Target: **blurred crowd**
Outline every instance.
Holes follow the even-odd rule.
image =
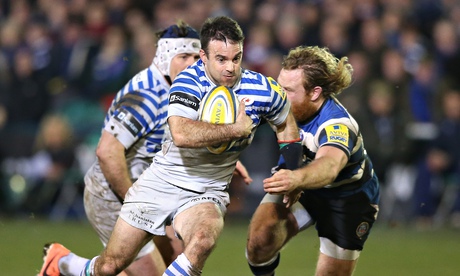
[[[261,72],[276,79],[282,58],[291,48],[300,45],[326,46],[337,56],[347,56],[354,69],[354,82],[339,98],[360,124],[366,147],[381,181],[382,197],[379,221],[392,226],[410,224],[425,230],[446,224],[460,228],[460,121],[460,3],[455,0],[149,0],[0,0],[0,213],[9,214],[46,216],[56,219],[85,216],[81,203],[82,177],[95,158],[94,150],[100,134],[104,114],[114,95],[136,72],[150,65],[155,53],[155,32],[182,19],[198,30],[207,17],[226,14],[234,18],[242,27],[246,37],[244,48],[244,67]],[[278,156],[274,137],[268,128],[262,128],[242,159],[255,181],[250,187],[234,184],[231,212],[244,215],[250,212],[262,194],[260,181],[268,175]]]

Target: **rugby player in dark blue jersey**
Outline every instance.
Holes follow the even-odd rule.
[[[315,225],[320,241],[319,256],[316,268],[316,275],[352,275],[361,251],[378,214],[379,192],[379,184],[370,160],[366,153],[358,124],[335,97],[351,84],[353,70],[346,57],[339,59],[332,55],[327,48],[313,47],[298,47],[291,50],[284,60],[278,80],[291,103],[291,109],[299,126],[303,153],[303,166],[296,170],[286,169],[286,163],[282,157],[272,176],[264,180],[263,184],[266,194],[254,214],[250,224],[246,252],[249,265],[254,275],[274,275],[280,260],[280,251],[285,244],[301,231]],[[301,192],[300,200],[292,206],[286,206],[282,196],[295,191]]]

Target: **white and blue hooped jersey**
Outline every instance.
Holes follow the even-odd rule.
[[[113,134],[124,146],[126,150],[126,156],[129,172],[134,183],[140,175],[150,164],[154,155],[161,149],[161,145],[164,135],[167,113],[169,84],[162,74],[153,63],[151,66],[143,70],[134,76],[116,95],[105,117],[103,129]],[[85,182],[87,189],[96,195],[110,199],[117,200],[104,177],[100,168],[98,161],[96,161],[87,173],[85,177]]]
[[[307,164],[313,160],[320,147],[327,146],[332,146],[341,149],[348,157],[348,163],[342,170],[334,181],[322,189],[312,190],[312,192],[317,192],[326,196],[331,195],[337,196],[341,194],[346,195],[351,190],[355,190],[360,187],[367,188],[365,187],[366,182],[373,183],[372,178],[374,173],[372,164],[367,155],[359,128],[357,122],[335,98],[331,97],[325,101],[320,110],[314,118],[304,123],[299,124],[300,132],[304,153],[304,164]],[[285,163],[281,157],[279,164]],[[369,187],[372,190],[376,187]],[[376,191],[369,191],[372,194]]]
[[[154,158],[153,164],[145,174],[146,178],[154,179],[158,177],[174,185],[198,192],[203,192],[208,189],[225,190],[230,182],[237,161],[242,150],[250,144],[254,135],[256,128],[264,117],[271,125],[280,125],[286,120],[290,107],[285,94],[276,81],[261,74],[253,71],[243,69],[241,79],[231,88],[236,93],[238,100],[246,103],[245,112],[252,118],[254,127],[252,134],[247,138],[236,141],[233,147],[221,154],[210,153],[206,148],[179,148],[174,145],[168,126],[165,131],[165,140],[161,150]],[[202,98],[216,86],[206,74],[203,62],[200,60],[180,73],[174,81],[170,91],[170,101],[168,111],[168,116],[180,116],[195,120],[199,119],[198,109]]]

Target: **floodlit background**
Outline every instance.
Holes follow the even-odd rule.
[[[95,158],[94,150],[98,141],[105,112],[116,92],[138,71],[150,65],[155,52],[154,32],[183,19],[198,30],[208,16],[229,15],[240,23],[245,34],[244,67],[277,78],[282,57],[293,47],[300,45],[326,46],[338,57],[347,56],[354,69],[354,83],[338,97],[360,124],[366,147],[381,181],[382,198],[379,218],[360,259],[355,275],[456,275],[460,265],[456,259],[460,254],[460,104],[460,2],[452,0],[207,0],[14,0],[0,0],[0,275],[34,275],[41,264],[41,247],[44,242],[56,240],[89,257],[98,253],[101,247],[85,216],[82,204],[83,176]],[[262,195],[261,181],[268,175],[278,156],[274,134],[264,124],[258,131],[253,143],[241,157],[255,181],[249,188],[236,180],[231,186],[232,202],[224,235],[207,264],[204,275],[250,275],[243,255],[247,224]],[[318,248],[315,230],[311,229],[297,237],[283,252],[279,275],[312,275]]]

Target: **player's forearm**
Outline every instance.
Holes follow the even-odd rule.
[[[132,184],[129,175],[126,160],[124,154],[117,153],[113,153],[109,156],[105,156],[99,159],[100,166],[104,176],[112,189],[120,199],[124,199],[126,193]]]
[[[290,113],[284,123],[278,126],[276,126],[276,129],[277,139],[281,141],[289,141],[296,140],[300,137],[298,128],[294,118],[292,114]]]
[[[340,171],[339,166],[340,166],[336,159],[327,156],[323,156],[314,160],[306,166],[293,172],[299,175],[298,179],[300,179],[298,186],[298,188],[303,189],[315,189],[322,188],[332,183],[335,179]]]
[[[175,146],[181,147],[196,148],[209,146],[241,138],[247,133],[240,130],[239,124],[232,124],[220,125],[201,122],[179,117],[171,117],[168,121]]]

